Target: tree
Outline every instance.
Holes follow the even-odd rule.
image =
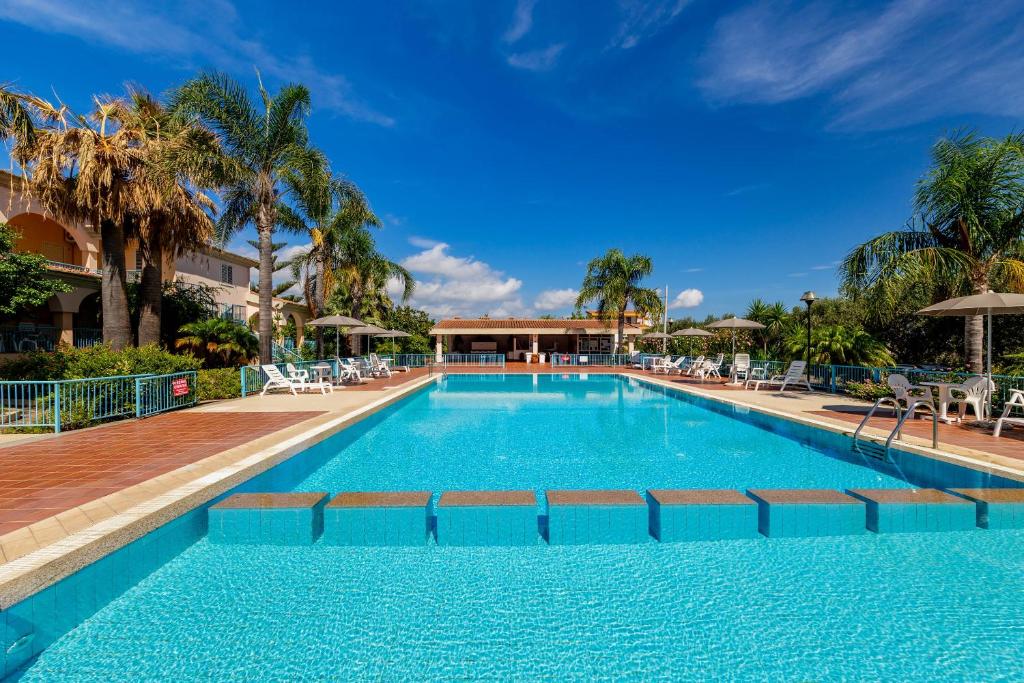
[[[649,257],[642,255],[626,256],[620,249],[612,248],[604,255],[590,261],[576,303],[576,311],[581,311],[589,303],[597,301],[599,315],[606,320],[617,319],[619,348],[624,344],[625,314],[630,302],[639,314],[656,319],[663,314],[663,305],[658,291],[641,286],[644,279],[653,273],[653,263]]]
[[[50,297],[56,294],[72,291],[67,284],[49,275],[46,265],[46,258],[40,254],[15,252],[14,247],[19,235],[5,223],[0,223],[0,315],[13,316],[24,310],[45,304]]]
[[[142,91],[130,91],[128,100],[115,109],[112,115],[122,127],[132,129],[137,137],[145,159],[137,182],[144,183],[149,207],[137,217],[138,244],[144,261],[139,285],[141,302],[138,320],[138,344],[160,343],[163,290],[163,263],[168,255],[177,256],[197,250],[209,241],[213,234],[213,215],[215,208],[213,200],[198,188],[215,186],[224,179],[225,161],[216,136],[193,120],[171,114],[160,102]]]
[[[862,329],[850,329],[840,325],[830,325],[817,328],[813,331],[811,341],[811,362],[819,364],[852,365],[860,365],[874,367],[891,367],[895,362],[889,350],[880,342]],[[802,359],[807,357],[807,346],[806,337],[801,330],[794,330],[789,339],[787,345],[791,358]]]
[[[922,282],[930,289],[932,301],[944,296],[986,292],[992,285],[1018,292],[1024,290],[1024,135],[1011,135],[1001,139],[981,138],[971,134],[959,134],[939,140],[932,148],[932,169],[919,181],[914,198],[915,218],[902,230],[885,233],[853,249],[842,265],[844,285],[850,292],[868,288],[880,290],[882,299],[893,302]],[[983,327],[980,316],[965,319],[965,360],[969,368],[980,373],[982,366]]]
[[[259,240],[259,339],[260,359],[269,360],[272,356],[273,326],[273,234],[278,222],[278,209],[287,190],[282,181],[288,172],[302,172],[323,163],[322,155],[309,147],[305,120],[310,104],[309,92],[304,86],[292,84],[283,86],[274,97],[259,83],[262,108],[255,106],[245,88],[226,75],[209,72],[189,81],[172,96],[172,110],[181,114],[195,115],[219,134],[232,162],[234,178],[224,190],[224,206],[217,226],[221,242],[251,222],[256,226]]]
[[[204,361],[205,367],[231,367],[247,363],[258,351],[257,339],[247,327],[229,320],[218,318],[210,319],[187,324],[179,328],[179,337],[175,343],[176,348],[189,350]]]
[[[6,124],[2,132],[14,138],[11,156],[28,174],[27,190],[58,218],[67,222],[84,222],[99,227],[102,245],[101,295],[103,314],[103,339],[115,349],[130,345],[132,337],[127,302],[124,254],[126,235],[134,232],[138,217],[146,211],[146,194],[137,183],[144,161],[136,131],[119,125],[113,115],[120,105],[111,98],[93,98],[94,110],[87,116],[72,113],[66,106],[55,107],[42,99],[22,96],[20,101],[31,120],[18,119],[18,125]]]

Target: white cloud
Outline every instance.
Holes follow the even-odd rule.
[[[565,43],[558,43],[545,48],[524,52],[511,54],[507,58],[507,62],[510,66],[531,71],[546,71],[552,69],[556,64],[559,56],[565,47]]]
[[[519,293],[523,282],[494,269],[488,264],[471,257],[455,256],[449,253],[450,246],[445,243],[434,243],[422,251],[404,259],[401,264],[412,272],[417,280],[417,287],[409,304],[423,309],[436,316],[466,316],[486,314],[495,316],[524,315],[530,311],[524,304]],[[389,289],[393,294],[399,290],[397,282],[390,282]]]
[[[704,299],[704,295],[701,290],[693,288],[681,290],[669,304],[669,309],[690,308],[694,308],[700,306]]]
[[[417,236],[412,236],[407,239],[410,245],[425,249],[430,249],[441,244],[439,241]]]
[[[563,310],[574,306],[579,293],[576,289],[569,288],[563,289],[555,289],[542,291],[537,297],[533,304],[535,309],[542,311],[548,311]]]
[[[690,0],[624,0],[619,3],[623,17],[611,42],[611,47],[629,49],[634,47],[644,40],[653,36],[669,25],[689,3]]]
[[[703,272],[705,269],[701,267],[691,267],[693,268],[688,268],[683,270],[684,273],[688,273],[690,274]]]
[[[518,0],[514,12],[512,22],[504,34],[503,39],[505,42],[511,44],[516,42],[524,36],[531,30],[533,22],[533,11],[536,4],[537,0]]]
[[[110,3],[93,0],[7,0],[0,4],[0,18],[27,26],[37,30],[74,36],[93,44],[102,43],[133,53],[159,56],[190,70],[207,64],[251,79],[254,66],[264,74],[286,82],[302,82],[312,91],[315,106],[328,108],[354,119],[385,126],[393,125],[394,119],[375,110],[355,96],[351,85],[342,75],[322,70],[306,55],[284,55],[280,45],[272,48],[254,38],[252,30],[243,24],[235,7],[229,0],[210,0],[179,3]]]
[[[833,126],[849,128],[883,128],[918,122],[946,114],[971,112],[1011,116],[1024,114],[1024,93],[1016,85],[1016,75],[1024,69],[1024,52],[1020,51],[1022,6],[1010,0],[992,0],[982,3],[964,3],[957,0],[893,0],[880,11],[863,9],[839,2],[802,4],[767,1],[752,4],[720,19],[702,58],[703,75],[697,85],[711,102],[721,104],[742,103],[771,104],[825,94],[834,110]]]

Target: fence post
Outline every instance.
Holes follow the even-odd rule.
[[[135,380],[135,390],[136,418],[141,418],[143,413],[142,400],[141,378],[137,377]]]
[[[192,380],[191,386],[194,394],[192,405],[194,406],[198,404],[198,371],[192,371],[191,376]]]
[[[241,396],[242,398],[246,397],[247,393],[246,380],[246,366],[242,365],[240,368],[240,374]]]
[[[54,419],[55,433],[59,433],[61,430],[61,422],[60,389],[60,382],[53,382],[54,396]]]
[[[834,394],[837,392],[836,377],[836,369],[835,365],[830,365],[830,373],[831,377],[830,382],[830,392]]]

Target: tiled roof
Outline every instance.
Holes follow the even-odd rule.
[[[439,321],[433,329],[440,330],[465,329],[546,329],[563,331],[569,329],[605,330],[615,328],[618,323],[594,319],[524,319],[520,318],[498,319],[489,318],[481,319],[468,319],[454,318]]]

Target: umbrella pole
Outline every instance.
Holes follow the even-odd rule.
[[[992,312],[990,308],[987,311],[987,358],[988,384],[986,394],[987,398],[986,409],[988,414],[986,419],[991,417],[992,411],[992,329]]]

